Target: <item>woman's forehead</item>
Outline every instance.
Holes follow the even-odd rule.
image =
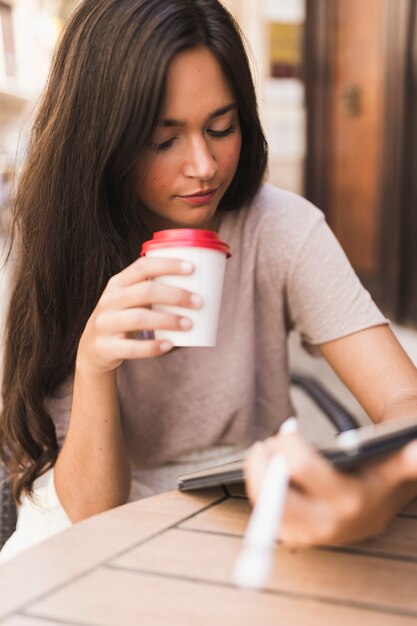
[[[220,109],[235,106],[235,98],[230,83],[226,78],[219,62],[213,53],[206,48],[201,47],[178,53],[171,62],[168,69],[165,96],[160,117],[163,120],[185,121],[197,113],[214,116]]]

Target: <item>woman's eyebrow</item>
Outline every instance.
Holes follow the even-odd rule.
[[[219,117],[227,113],[232,110],[237,109],[237,103],[232,103],[222,107],[221,107],[210,113],[207,120],[211,120],[217,117]],[[168,127],[182,127],[186,126],[186,122],[182,120],[167,118],[168,119],[163,119],[158,122],[158,126],[167,128]]]
[[[209,114],[208,119],[210,120],[223,115],[232,110],[234,110],[238,108],[236,103],[232,103],[230,104],[225,106],[215,110],[215,111]]]

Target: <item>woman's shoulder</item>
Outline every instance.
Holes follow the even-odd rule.
[[[295,193],[264,183],[252,201],[240,210],[230,212],[223,221],[222,234],[231,246],[235,259],[244,259],[244,262],[261,267],[267,266],[273,271],[285,276],[294,260],[317,226],[320,232],[327,229],[322,212],[306,199]]]
[[[264,183],[259,190],[249,207],[249,211],[255,219],[270,222],[276,222],[286,228],[290,228],[295,225],[302,225],[307,228],[319,220],[323,218],[323,213],[309,201],[305,198],[296,193],[280,188],[275,187],[268,183]]]
[[[316,225],[324,226],[325,222],[323,213],[309,201],[296,193],[275,187],[265,182],[250,203],[236,211],[231,211],[223,216],[222,234],[234,250],[242,249],[245,255],[250,250],[262,249],[262,255],[291,259],[303,245]]]
[[[301,246],[317,223],[324,222],[324,214],[309,201],[296,193],[272,186],[268,183],[264,183],[250,204],[236,215],[236,219],[243,222],[243,228],[238,229],[253,241],[258,240],[262,245],[276,249],[277,244],[283,251],[287,249],[288,255],[293,254],[295,250]]]

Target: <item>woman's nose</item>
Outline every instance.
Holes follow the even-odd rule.
[[[209,180],[213,178],[218,169],[218,165],[207,143],[204,139],[198,139],[193,142],[188,151],[186,159],[183,168],[183,172],[186,177],[191,177],[203,180]]]

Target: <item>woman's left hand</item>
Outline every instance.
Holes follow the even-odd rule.
[[[286,424],[285,432],[254,446],[246,462],[245,470],[247,491],[252,502],[256,501],[267,465],[272,455],[279,452],[286,460],[290,471],[291,481],[288,492],[279,537],[281,542],[292,547],[343,543],[362,540],[381,533],[399,511],[412,499],[417,496],[417,442],[410,443],[401,450],[382,460],[366,464],[355,472],[342,472],[336,469],[303,440],[294,428],[295,420]]]

